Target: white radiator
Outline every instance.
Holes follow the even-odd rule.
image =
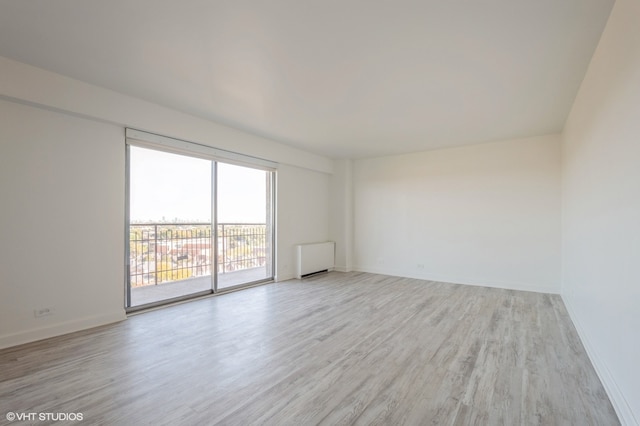
[[[335,254],[335,242],[323,242],[321,243],[302,244],[296,246],[296,278],[300,279],[306,276],[320,272],[325,272],[334,268]]]

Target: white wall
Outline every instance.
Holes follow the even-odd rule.
[[[277,196],[278,200],[277,209],[277,267],[276,280],[281,281],[294,278],[295,274],[295,259],[294,246],[298,244],[325,241],[329,240],[329,184],[330,176],[325,173],[312,171],[290,166],[282,166],[278,169],[277,180]]]
[[[124,319],[124,163],[124,130],[118,127],[0,100],[0,197],[2,204],[0,211],[0,269],[1,273],[0,322],[0,347],[7,346]],[[55,315],[35,319],[34,309],[55,307]]]
[[[332,172],[332,160],[261,137],[138,99],[5,58],[0,56],[0,98],[16,100],[75,115],[193,142],[273,161],[330,173]]]
[[[640,419],[640,116],[640,3],[636,0],[617,0],[567,122],[563,136],[563,272],[562,296],[623,423],[637,425]]]
[[[497,142],[465,147],[354,161],[354,187],[355,269],[365,271],[467,284],[492,286],[546,292],[559,292],[560,272],[560,135],[552,135],[519,140]]]
[[[0,348],[124,319],[124,260],[125,130],[127,126],[210,145],[279,162],[278,177],[277,265],[275,273],[279,280],[293,276],[293,245],[303,242],[329,240],[329,175],[333,165],[332,160],[165,108],[12,61],[0,59],[0,236]],[[55,307],[55,315],[35,319],[33,309]]]
[[[330,239],[336,242],[335,270],[345,272],[351,271],[353,267],[353,183],[352,179],[353,161],[346,159],[334,160],[333,173],[330,179]]]

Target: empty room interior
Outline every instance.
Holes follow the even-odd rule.
[[[153,1],[5,0],[0,9],[0,424],[176,424],[639,425],[640,415],[640,0],[341,1]]]

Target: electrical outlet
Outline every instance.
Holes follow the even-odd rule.
[[[34,312],[34,317],[38,318],[41,317],[53,315],[55,312],[55,308],[51,307],[47,307],[45,308],[35,309]]]
[[[423,264],[417,264],[417,268],[420,269],[424,269],[425,265]]]

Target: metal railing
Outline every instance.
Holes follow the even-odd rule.
[[[211,275],[214,253],[211,224],[205,223],[143,223],[130,225],[129,249],[130,281],[132,287],[151,285],[201,276]],[[267,263],[268,251],[265,224],[220,223],[217,228],[218,246],[217,271],[221,274],[263,266]]]

